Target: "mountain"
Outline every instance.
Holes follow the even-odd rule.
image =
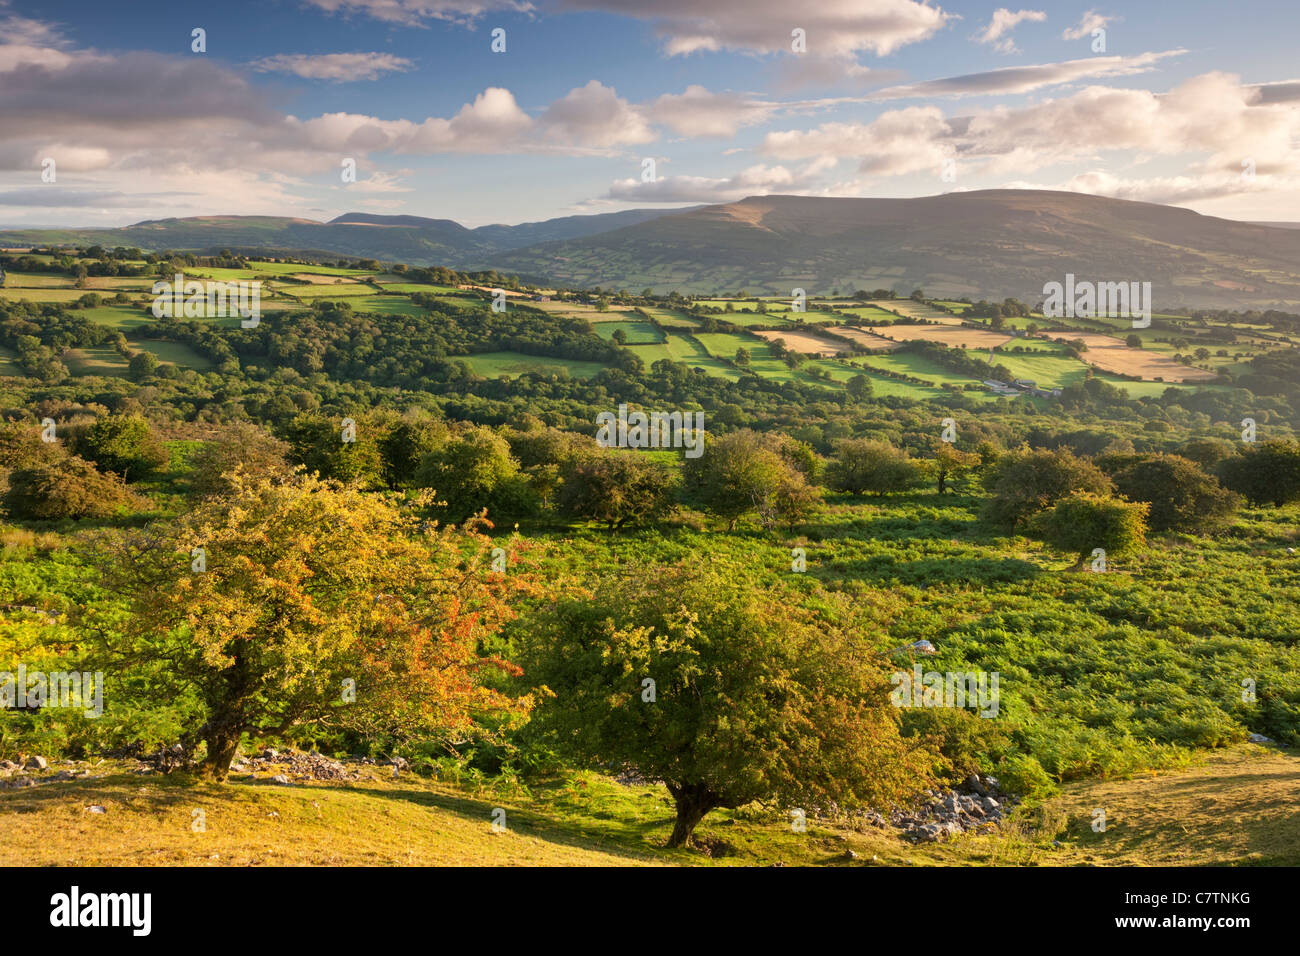
[[[167,249],[212,252],[227,248],[238,253],[268,250],[400,261],[413,265],[443,265],[456,268],[483,268],[493,255],[542,242],[580,239],[605,231],[640,224],[677,210],[639,209],[613,213],[565,217],[513,226],[491,225],[470,229],[450,220],[405,215],[389,216],[349,212],[328,222],[289,217],[213,216],[146,221],[116,229],[37,229],[0,231],[0,247],[54,244],[76,244],[137,247],[152,251]]]
[[[811,293],[887,287],[906,294],[918,287],[933,296],[1037,300],[1046,281],[1062,281],[1067,272],[1092,281],[1150,281],[1156,310],[1186,305],[1241,308],[1300,304],[1300,231],[1215,218],[1175,207],[1063,192],[1032,190],[986,190],[908,199],[878,199],[765,196],[678,212],[585,238],[547,243],[493,257],[492,265],[503,271],[565,285],[707,293],[742,290],[787,295],[797,286]]]
[[[146,249],[253,252],[268,250],[477,269],[490,267],[548,284],[689,293],[752,292],[787,296],[797,287],[811,294],[885,287],[906,294],[919,287],[932,296],[1038,300],[1044,284],[1072,273],[1081,281],[1151,281],[1155,310],[1187,306],[1235,308],[1300,306],[1300,229],[1216,218],[1175,207],[1062,192],[1032,190],[986,190],[907,199],[881,199],[768,196],[681,210],[639,210],[470,229],[447,219],[350,213],[327,222],[296,218],[219,216],[149,221],[118,229],[0,231],[0,247],[66,243],[137,246]]]

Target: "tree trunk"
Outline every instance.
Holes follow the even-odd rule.
[[[207,754],[203,765],[204,773],[217,781],[225,780],[229,772],[230,766],[238,749],[241,737],[239,730],[227,726],[210,730],[204,737],[207,747]]]
[[[671,848],[683,847],[689,845],[696,827],[708,812],[718,806],[716,797],[705,784],[676,785],[669,783],[667,786],[676,803],[676,818],[673,830],[667,845]]]

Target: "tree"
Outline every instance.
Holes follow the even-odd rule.
[[[603,522],[611,532],[631,523],[655,520],[669,513],[673,506],[673,477],[671,472],[648,457],[631,450],[609,450],[589,453],[570,459],[563,467],[557,504],[560,512],[572,519]]]
[[[526,479],[521,473],[518,461],[511,455],[509,445],[501,435],[484,426],[471,426],[425,456],[416,472],[415,486],[434,490],[438,499],[446,502],[448,520],[461,522],[487,508],[490,518],[517,517],[533,512],[537,506]]]
[[[925,480],[921,465],[910,458],[904,450],[897,449],[887,443],[863,439],[849,439],[837,443],[835,454],[825,468],[824,481],[831,490],[858,495],[873,493],[879,496],[906,491],[921,485]]]
[[[735,363],[742,367],[749,367],[751,360],[751,354],[749,350],[743,347],[738,347],[735,354]]]
[[[940,442],[933,459],[930,464],[931,473],[935,479],[937,492],[941,495],[947,491],[950,484],[960,481],[973,469],[979,465],[981,460],[979,455],[960,451],[949,442]]]
[[[236,423],[225,428],[218,439],[207,443],[193,458],[190,482],[195,493],[204,497],[213,497],[231,494],[237,486],[236,475],[242,475],[244,479],[288,480],[293,471],[288,461],[289,445],[252,423]]]
[[[371,422],[353,419],[351,428],[346,427],[343,418],[334,418],[312,413],[295,416],[285,427],[283,433],[290,446],[290,462],[322,477],[372,488],[380,486],[383,462],[378,443],[380,429]]]
[[[79,427],[72,432],[72,445],[77,454],[94,463],[100,470],[119,475],[126,481],[140,480],[152,474],[168,462],[169,455],[147,420],[136,414],[105,416],[86,426]]]
[[[1130,333],[1125,340],[1127,346],[1131,348],[1138,349],[1143,348],[1143,341],[1141,337],[1135,333]]]
[[[728,527],[733,530],[739,517],[752,511],[759,510],[769,515],[783,515],[780,502],[785,499],[793,503],[803,498],[797,487],[807,480],[793,462],[796,456],[784,457],[781,438],[757,433],[747,429],[741,429],[718,438],[710,437],[701,457],[685,459],[682,472],[686,492],[707,511],[728,521]]]
[[[860,401],[871,396],[872,392],[872,384],[870,379],[866,375],[859,373],[851,377],[846,383],[846,390],[850,397],[856,401]]]
[[[1079,557],[1074,569],[1081,569],[1096,549],[1102,549],[1108,558],[1137,550],[1145,544],[1147,504],[1129,502],[1085,492],[1076,492],[1060,500],[1049,510],[1038,515],[1034,522],[1035,529],[1054,549]]]
[[[1300,499],[1300,443],[1275,439],[1257,444],[1245,446],[1239,454],[1220,463],[1219,468],[1220,479],[1227,488],[1242,495],[1254,506],[1270,503],[1278,507]]]
[[[899,710],[889,705],[888,682],[880,664],[843,627],[802,610],[787,592],[758,590],[718,571],[692,569],[658,569],[634,579],[612,578],[601,581],[590,598],[561,600],[526,636],[520,660],[532,686],[546,689],[527,730],[577,761],[603,770],[626,769],[667,786],[676,807],[669,847],[687,846],[699,822],[714,808],[736,808],[758,800],[789,807],[889,808],[929,785],[933,754],[899,735]]]
[[[377,442],[382,462],[382,477],[388,487],[394,489],[407,489],[415,486],[416,476],[421,463],[425,457],[443,446],[450,439],[451,431],[445,422],[425,415],[410,413],[385,429]]]
[[[622,328],[614,330],[611,336],[611,339],[616,345],[623,346],[627,344],[627,334]]]
[[[98,651],[109,661],[129,659],[138,667],[153,666],[154,691],[160,695],[194,695],[196,715],[181,738],[188,754],[205,742],[204,770],[223,780],[244,734],[277,735],[303,723],[446,741],[475,731],[475,716],[517,714],[521,704],[484,683],[490,671],[517,672],[505,661],[479,653],[478,647],[510,616],[505,600],[516,590],[515,578],[487,572],[489,540],[476,533],[444,528],[424,535],[416,508],[399,508],[391,499],[306,475],[294,483],[241,482],[230,499],[208,501],[175,523],[135,533],[106,535],[94,545],[93,557],[108,590],[126,599],[129,614],[99,620],[109,612],[87,610],[88,632],[101,636]],[[194,547],[205,549],[205,571],[191,570]]]
[[[133,381],[138,382],[146,380],[155,374],[159,366],[159,362],[156,356],[147,351],[136,351],[128,361],[128,376]]]
[[[12,471],[8,477],[9,487],[4,497],[4,506],[9,515],[17,519],[36,520],[53,520],[109,517],[130,500],[130,494],[122,482],[113,476],[101,474],[92,464],[77,456],[64,456]]]
[[[1014,527],[1074,492],[1088,492],[1100,495],[1110,494],[1114,490],[1111,482],[1096,465],[1065,450],[1035,450],[1009,453],[1001,457],[990,470],[989,482],[993,495],[985,507],[986,516],[997,523]]]
[[[1191,461],[1177,456],[1161,455],[1147,458],[1126,466],[1112,477],[1118,492],[1131,501],[1149,503],[1148,525],[1152,531],[1203,531],[1218,525],[1235,510],[1239,503],[1238,495],[1222,487],[1218,481],[1204,472]]]

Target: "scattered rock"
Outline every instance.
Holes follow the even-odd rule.
[[[24,767],[27,771],[36,770],[43,770],[48,769],[48,762],[46,758],[42,756],[32,756],[27,758]]]
[[[286,775],[278,774],[271,777],[271,782],[280,785],[292,785],[289,779]]]
[[[1271,744],[1275,742],[1263,734],[1253,733],[1248,736],[1247,740],[1250,742],[1260,744]]]
[[[86,807],[86,812],[94,814],[103,814],[107,813],[106,807],[99,805],[91,805]]]

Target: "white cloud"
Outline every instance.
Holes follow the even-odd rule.
[[[373,52],[363,53],[358,52],[316,55],[298,54],[281,54],[253,61],[250,65],[255,71],[288,73],[307,79],[315,79],[339,82],[354,81],[374,81],[385,73],[402,72],[411,69],[414,65],[413,61],[390,54]]]
[[[1096,56],[1068,61],[1028,66],[1005,67],[978,73],[889,87],[874,92],[863,98],[877,101],[906,98],[961,97],[965,96],[1022,94],[1045,87],[1076,82],[1083,79],[1135,75],[1151,71],[1163,59],[1185,55],[1184,48],[1166,51],[1148,52],[1132,56]]]
[[[644,108],[645,115],[653,122],[666,126],[680,135],[690,137],[731,137],[742,127],[763,122],[770,118],[780,104],[759,101],[743,94],[728,92],[712,92],[702,86],[690,85],[682,94],[664,94]]]
[[[1006,8],[998,8],[994,13],[990,21],[983,30],[974,37],[976,42],[993,45],[997,51],[1006,54],[1018,52],[1013,39],[1009,34],[1022,22],[1042,22],[1046,20],[1046,13],[1042,11],[1026,10],[1012,11]]]
[[[614,89],[605,86],[596,80],[590,80],[585,86],[573,89],[564,97],[551,104],[540,118],[539,123],[553,141],[580,144],[595,148],[606,148],[644,143],[657,138],[638,111],[617,95]]]
[[[1104,15],[1090,9],[1082,17],[1078,24],[1071,28],[1066,28],[1061,37],[1066,40],[1076,40],[1091,37],[1095,30],[1103,29],[1116,18]]]
[[[934,35],[952,16],[926,0],[817,0],[794,6],[786,0],[663,0],[557,0],[564,10],[608,12],[652,22],[669,56],[727,49],[759,53],[791,53],[791,31],[798,27],[806,32],[808,53],[821,56],[849,56],[865,50],[882,56]]]
[[[326,12],[345,15],[360,14],[385,22],[415,26],[422,26],[428,21],[444,21],[471,25],[487,13],[500,11],[517,12],[529,12],[535,9],[532,4],[521,0],[307,0],[308,3]]]
[[[779,160],[814,159],[857,160],[862,177],[881,177],[933,171],[951,157],[976,175],[995,176],[1087,161],[1105,153],[1186,158],[1186,178],[1152,182],[1152,194],[1196,196],[1282,187],[1300,177],[1300,112],[1286,102],[1271,102],[1258,87],[1242,85],[1239,78],[1217,72],[1191,78],[1167,93],[1093,86],[1070,96],[1018,108],[1001,107],[966,116],[945,116],[935,105],[888,111],[869,123],[827,123],[811,129],[767,133],[758,151]],[[1243,160],[1251,160],[1257,177],[1252,181],[1241,176]]]
[[[754,195],[801,193],[807,191],[820,169],[809,169],[797,173],[784,166],[754,165],[730,177],[713,178],[692,176],[675,176],[661,177],[649,183],[636,179],[626,179],[614,182],[605,198],[624,202],[645,203],[730,202]]]

